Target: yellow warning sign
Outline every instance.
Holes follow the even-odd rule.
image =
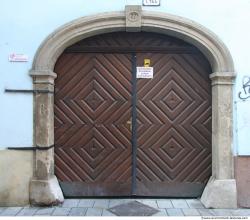
[[[150,59],[144,59],[144,67],[150,67]]]

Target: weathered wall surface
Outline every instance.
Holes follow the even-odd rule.
[[[1,150],[0,153],[0,206],[20,206],[29,204],[29,185],[33,172],[33,151],[25,151],[5,150]]]

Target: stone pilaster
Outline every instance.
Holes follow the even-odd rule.
[[[55,205],[63,202],[63,196],[57,179],[54,174],[54,108],[54,79],[56,78],[56,74],[50,71],[35,71],[31,72],[32,77],[33,75],[34,90],[38,92],[34,93],[34,114],[35,125],[34,144],[37,148],[35,155],[34,172],[34,176],[30,184],[30,200],[31,204],[36,205]]]
[[[210,75],[212,82],[212,152],[212,176],[209,181],[203,193],[201,200],[207,208],[232,208],[237,206],[236,185],[234,177],[233,150],[232,148],[233,138],[233,129],[232,131],[233,123],[232,119],[233,101],[233,85],[235,74],[230,72],[217,72]]]

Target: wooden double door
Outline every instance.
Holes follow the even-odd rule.
[[[124,41],[128,39],[129,33],[118,33],[119,39],[123,39],[123,46],[113,47],[114,43],[106,47],[96,43],[100,39],[109,44],[115,36],[108,34],[85,40],[67,49],[60,57],[55,67],[55,71],[58,75],[55,90],[55,171],[65,196],[75,197],[86,196],[156,196],[179,197],[199,197],[211,173],[211,91],[209,77],[210,68],[204,57],[198,52],[186,52],[191,50],[185,43],[177,48],[176,40],[174,46],[168,44],[164,51],[149,48],[143,45],[124,46]],[[136,66],[144,66],[144,59],[149,59],[154,73],[153,79],[136,79]],[[149,34],[132,34],[131,41],[138,38],[146,40],[160,38]],[[167,38],[168,43],[173,38]],[[169,49],[168,53],[164,52]]]

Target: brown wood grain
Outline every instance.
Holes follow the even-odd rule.
[[[137,119],[138,123],[137,138],[138,147],[137,158],[137,195],[166,196],[173,196],[180,197],[201,195],[203,189],[211,174],[211,90],[209,76],[210,69],[208,65],[201,66],[196,59],[205,59],[202,57],[196,57],[190,54],[184,54],[137,53],[137,66],[143,66],[144,58],[149,58],[154,69],[154,75],[153,79],[137,79]],[[175,190],[169,190],[169,187],[173,188],[172,184],[175,184]],[[196,185],[200,187],[194,190]]]
[[[136,175],[137,183],[136,194],[140,196],[196,197],[200,195],[211,174],[211,91],[209,75],[211,71],[210,65],[201,53],[193,46],[181,40],[168,36],[143,32],[139,33],[128,33],[118,32],[91,37],[83,40],[67,48],[57,61],[55,71],[58,76],[55,82],[55,173],[59,180],[65,196],[131,196],[132,166],[132,138],[130,121],[132,116],[132,56],[131,52],[136,53],[137,66],[143,66],[145,59],[150,59],[154,72],[154,79],[137,79],[137,100],[136,104],[137,118],[137,160]]]
[[[62,54],[54,70],[59,74],[56,82],[55,105],[55,172],[60,182],[71,182],[73,187],[75,182],[83,182],[86,190],[81,193],[81,195],[89,195],[97,190],[89,190],[98,186],[100,195],[122,195],[130,193],[131,170],[131,132],[127,127],[127,122],[131,117],[131,71],[130,56],[125,54],[84,54],[74,54],[73,56],[66,54]],[[113,193],[112,189],[117,188],[118,183],[122,183],[125,186]],[[68,190],[67,186],[64,190]]]

